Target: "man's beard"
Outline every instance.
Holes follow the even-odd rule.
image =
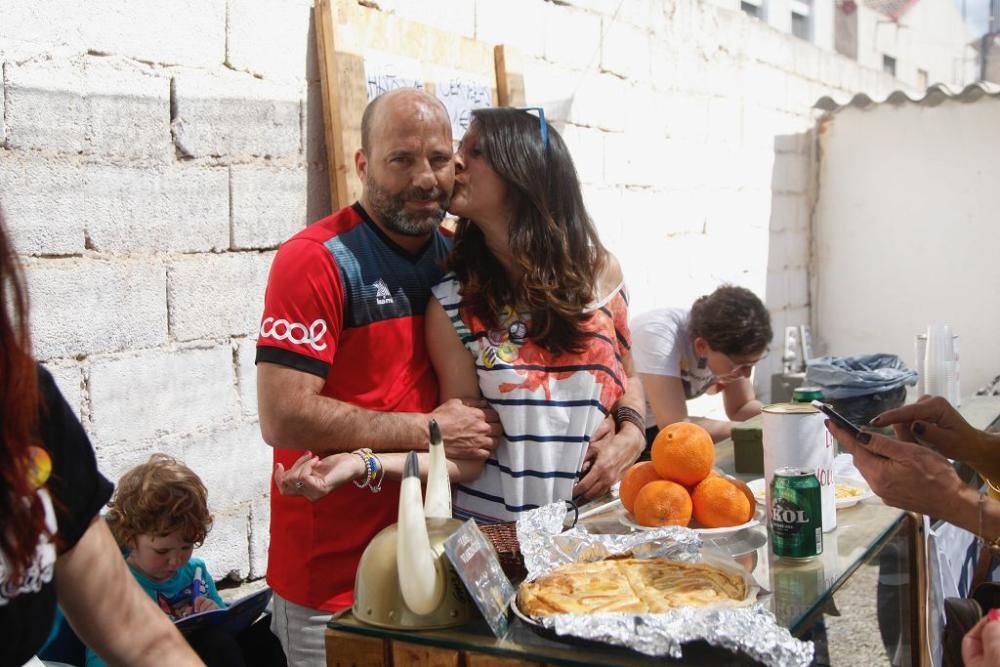
[[[371,213],[385,224],[391,231],[407,236],[422,236],[430,233],[440,224],[444,217],[450,201],[449,195],[439,188],[426,189],[416,188],[396,194],[391,194],[380,187],[370,175],[366,182],[368,201],[373,209]],[[405,202],[414,200],[433,200],[439,203],[438,209],[409,212],[405,209]]]

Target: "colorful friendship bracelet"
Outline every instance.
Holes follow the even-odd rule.
[[[384,470],[378,457],[368,448],[363,448],[353,452],[361,457],[366,469],[366,474],[363,482],[354,481],[355,486],[359,488],[368,488],[373,493],[377,493],[381,491],[381,487],[385,476]]]

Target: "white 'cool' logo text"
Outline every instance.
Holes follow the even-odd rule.
[[[260,330],[260,336],[264,338],[273,338],[277,340],[286,340],[295,345],[308,344],[317,351],[326,350],[327,344],[319,342],[327,331],[327,325],[324,319],[317,319],[307,328],[303,323],[290,323],[284,319],[276,319],[272,317],[268,317],[263,320]]]

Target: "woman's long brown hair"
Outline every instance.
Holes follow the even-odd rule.
[[[29,447],[37,442],[37,430],[40,407],[36,365],[31,353],[28,313],[28,298],[18,257],[8,234],[0,210],[0,485],[0,549],[7,560],[9,568],[6,584],[19,582],[32,561],[40,535],[44,527],[44,508],[29,479]]]
[[[510,250],[522,273],[519,285],[512,285],[501,265],[486,246],[484,235],[471,220],[459,220],[454,249],[448,263],[462,286],[462,304],[492,329],[498,326],[501,311],[508,305],[526,308],[531,317],[529,337],[552,353],[580,352],[587,334],[582,325],[591,317],[584,309],[597,297],[596,287],[608,256],[587,213],[572,158],[560,135],[548,125],[548,142],[543,141],[538,117],[511,107],[473,110],[473,121],[484,157],[506,183],[513,213],[509,233]]]

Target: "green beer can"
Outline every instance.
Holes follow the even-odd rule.
[[[795,388],[793,391],[792,398],[792,402],[801,403],[811,403],[812,400],[823,400],[823,395],[821,387],[809,386]]]
[[[768,524],[773,554],[783,558],[804,560],[813,558],[822,553],[823,545],[821,495],[819,481],[812,471],[795,468],[780,468],[774,472],[771,490],[771,504],[768,510]]]

